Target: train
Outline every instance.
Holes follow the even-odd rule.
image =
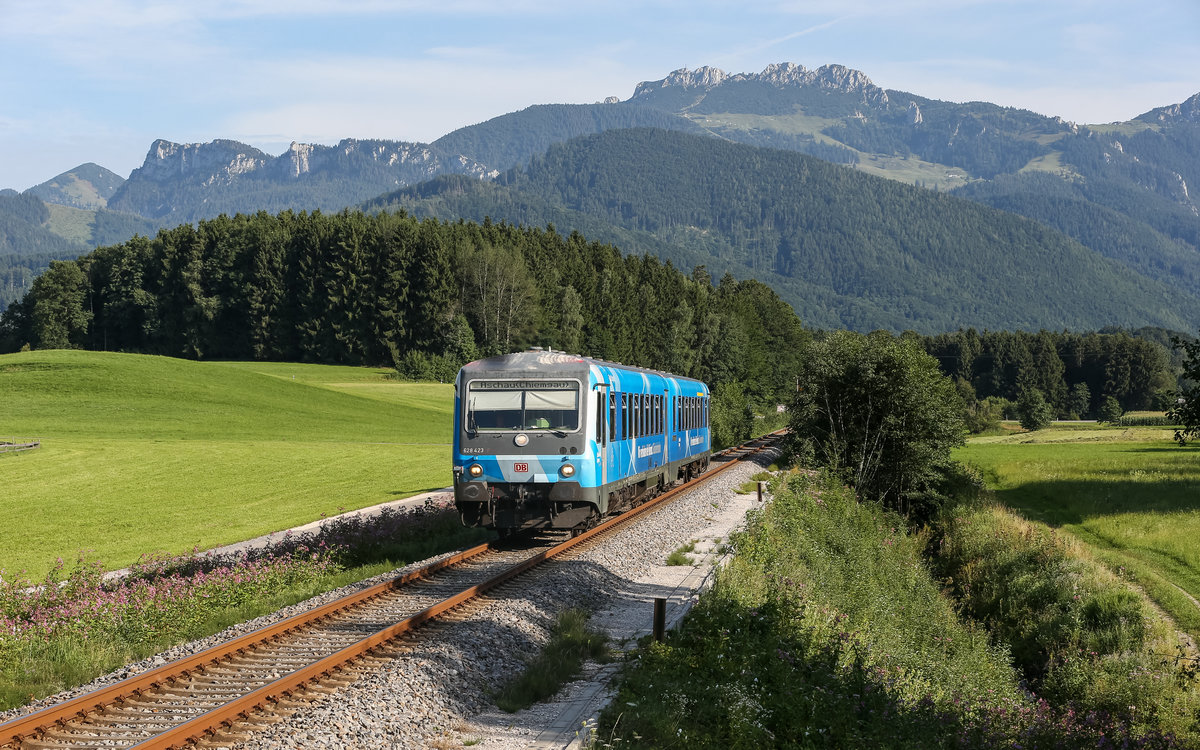
[[[628,510],[678,482],[690,480],[707,469],[711,454],[710,389],[700,380],[536,347],[530,350],[485,358],[463,365],[455,381],[453,449],[453,487],[456,507],[465,525],[494,528],[503,536],[529,529],[568,529],[577,534],[609,516]]]

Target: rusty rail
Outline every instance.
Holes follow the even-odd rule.
[[[310,684],[337,671],[384,644],[547,561],[638,516],[651,511],[684,492],[695,489],[697,481],[673,489],[552,548],[531,557],[482,582],[256,690],[132,746],[142,750],[176,748],[194,744],[229,727]],[[0,725],[0,746],[17,746],[48,729],[66,726],[70,721],[189,676],[259,644],[274,641],[343,610],[351,609],[411,582],[480,555],[494,547],[485,543],[448,557],[430,565],[198,653],[154,669],[137,676]],[[730,459],[700,476],[704,482],[770,444],[773,434],[721,453]]]

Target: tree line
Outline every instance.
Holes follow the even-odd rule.
[[[1155,328],[1133,333],[1123,330],[1083,333],[1041,331],[1037,332],[961,330],[924,338],[925,350],[937,360],[943,373],[953,379],[970,411],[986,421],[1004,416],[1016,417],[1014,404],[1037,393],[1046,404],[1052,417],[1071,419],[1109,417],[1114,408],[1120,413],[1131,410],[1168,410],[1174,403],[1178,386],[1176,375],[1181,366],[1168,345],[1170,333]]]
[[[536,344],[705,379],[723,394],[719,419],[732,438],[749,432],[754,410],[771,410],[788,397],[807,334],[789,306],[764,284],[725,277],[716,284],[702,267],[689,275],[651,256],[622,255],[616,248],[555,231],[504,223],[420,220],[400,212],[285,213],[222,216],[99,248],[75,260],[55,262],[35,280],[29,293],[0,316],[0,349],[75,347],[203,359],[276,360],[395,366],[409,375],[450,380],[460,365],[474,358]]]

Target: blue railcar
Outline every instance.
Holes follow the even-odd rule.
[[[624,511],[680,480],[687,481],[707,468],[711,449],[709,422],[709,388],[698,380],[553,351],[534,350],[482,359],[465,365],[456,377],[453,450],[454,498],[465,525],[495,527],[503,532],[536,527],[586,529],[607,515]]]

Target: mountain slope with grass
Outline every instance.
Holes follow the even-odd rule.
[[[445,218],[501,219],[538,227],[552,222],[561,231],[588,231],[605,224],[621,229],[624,250],[665,255],[686,267],[703,261],[710,271],[760,279],[773,286],[809,326],[934,332],[963,327],[1022,329],[1155,325],[1188,331],[1200,317],[1200,298],[1131,271],[1044,225],[968,201],[874,177],[797,153],[759,148],[664,130],[628,129],[575,139],[498,178],[496,187],[454,177],[393,193],[370,204]]]

